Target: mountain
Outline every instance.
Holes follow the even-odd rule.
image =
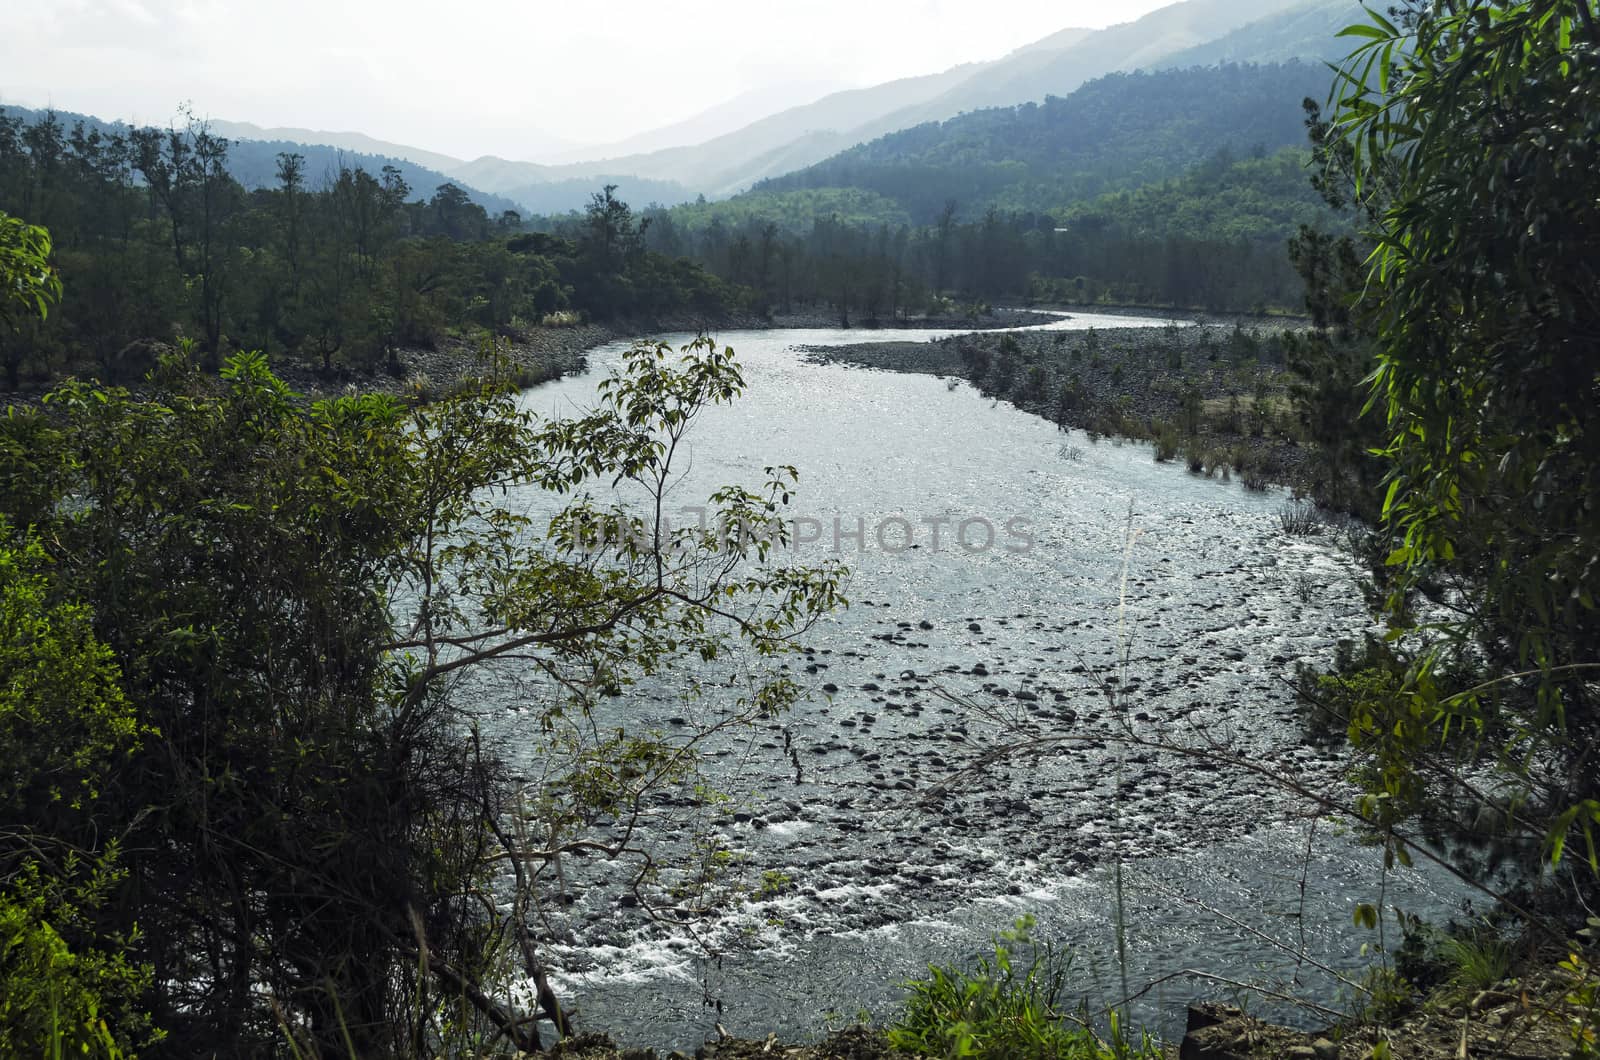
[[[794,173],[758,184],[753,192],[771,195],[803,189],[855,189],[893,202],[919,224],[931,223],[950,200],[970,219],[988,208],[1045,213],[1114,190],[1166,180],[1223,150],[1239,157],[1305,145],[1301,99],[1326,91],[1330,76],[1323,66],[1294,62],[1112,74],[1092,81],[1067,96],[1011,107],[986,109],[892,133]]]
[[[240,180],[257,186],[270,180],[276,151],[294,149],[307,156],[308,171],[316,175],[348,163],[376,169],[394,163],[417,193],[427,195],[447,180],[460,185],[493,213],[514,208],[523,213],[556,214],[582,208],[604,184],[617,184],[619,197],[639,205],[685,203],[702,194],[716,200],[740,192],[759,182],[804,169],[890,133],[948,119],[967,112],[1067,95],[1090,79],[1117,71],[1340,55],[1345,49],[1333,34],[1360,12],[1356,0],[1182,0],[1134,21],[1099,30],[1063,29],[999,58],[865,88],[843,90],[748,121],[751,116],[824,86],[790,86],[779,93],[747,93],[682,122],[588,152],[586,160],[544,164],[485,156],[467,162],[443,153],[379,140],[361,133],[261,127],[244,122],[212,122],[215,132],[235,140]]]
[[[767,116],[810,103],[836,92],[846,91],[848,87],[836,82],[785,82],[748,91],[684,120],[639,134],[615,143],[571,149],[546,156],[540,160],[550,164],[591,162],[597,159],[617,158],[653,152],[687,144],[697,144],[734,132]]]
[[[888,133],[982,108],[1013,105],[1068,94],[1090,79],[1109,73],[1171,63],[1173,57],[1241,31],[1251,25],[1309,5],[1307,0],[1182,0],[1134,21],[1099,30],[1065,29],[1019,49],[998,60],[963,65],[938,73],[832,94],[804,106],[791,108],[695,145],[555,166],[480,159],[448,173],[476,186],[527,202],[530,187],[560,181],[623,182],[619,174],[668,181],[716,199],[736,193],[762,180],[813,164]],[[1268,48],[1265,38],[1242,37],[1230,47],[1236,59],[1258,59],[1252,48]],[[1287,44],[1276,40],[1272,57]]]
[[[1030,44],[1015,49],[1010,55],[1017,56],[1045,52],[1051,52],[1072,47],[1098,31],[1081,28],[1069,28],[1057,32]]]
[[[288,127],[263,128],[252,123],[214,120],[209,123],[213,132],[233,140],[286,141],[309,146],[324,146],[365,155],[401,159],[444,174],[464,164],[462,159],[414,147],[382,141],[358,132],[330,132]]]
[[[531,183],[550,182],[561,178],[551,166],[503,159],[496,156],[483,156],[470,162],[460,163],[444,172],[454,180],[493,193]]]
[[[1257,62],[1281,62],[1296,58],[1336,62],[1352,51],[1352,41],[1336,36],[1346,26],[1364,19],[1360,0],[1310,0],[1297,6],[1251,23],[1216,39],[1169,56],[1160,65],[1176,67],[1250,61]]]
[[[454,183],[492,216],[521,208],[512,199],[489,194],[403,157],[361,152],[331,145],[284,140],[234,138],[223,131],[224,127],[239,129],[243,123],[209,122],[212,132],[230,139],[227,163],[229,174],[248,190],[276,184],[277,156],[281,153],[297,153],[303,156],[305,179],[314,184],[324,179],[332,180],[341,168],[360,168],[377,175],[385,166],[393,166],[410,187],[414,198],[429,199],[443,184]],[[128,136],[133,127],[121,121],[110,121],[84,114],[0,107],[0,116],[14,116],[31,125],[52,117],[69,129],[81,122],[87,131],[97,131],[104,136]],[[368,139],[352,133],[355,140]]]
[[[615,197],[627,203],[641,207],[652,205],[672,206],[693,201],[698,194],[677,183],[630,176],[599,175],[592,177],[577,177],[542,183],[533,183],[507,189],[503,193],[505,198],[516,202],[521,213],[547,216],[563,214],[586,207],[591,197],[610,184],[615,186]]]
[[[756,180],[817,161],[858,142],[845,132],[875,117],[939,95],[979,68],[974,63],[935,74],[903,79],[872,87],[835,92],[810,104],[785,110],[704,142],[635,155],[552,166],[485,157],[448,171],[452,177],[506,196],[532,185],[576,180],[590,184],[605,181],[621,184],[626,175],[682,184],[686,200],[702,193],[716,198],[741,190]]]
[[[313,186],[323,179],[334,180],[341,168],[360,169],[377,175],[386,166],[394,167],[410,188],[413,199],[429,199],[444,184],[454,184],[465,192],[470,200],[482,206],[492,218],[506,211],[527,212],[515,198],[488,193],[406,159],[344,150],[336,147],[287,141],[239,139],[231,141],[228,159],[228,172],[245,187],[251,189],[275,185],[278,155],[282,153],[298,153],[304,157],[304,173]]]
[[[974,74],[938,97],[885,116],[868,130],[874,135],[931,121],[940,121],[967,111],[1043,100],[1050,96],[1065,96],[1086,82],[1102,75],[1165,63],[1171,56],[1229,33],[1262,18],[1301,4],[1306,0],[1182,0],[1127,23],[1118,24],[1075,39],[1069,37],[1058,47],[1020,49],[1004,60]]]

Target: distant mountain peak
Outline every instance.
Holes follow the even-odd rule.
[[[1098,31],[1088,28],[1066,28],[1039,40],[1015,49],[1007,57],[1054,51],[1074,46]]]

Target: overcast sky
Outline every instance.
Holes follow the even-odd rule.
[[[553,139],[601,145],[684,119],[739,95],[785,84],[863,86],[991,58],[1069,26],[1099,27],[1136,18],[1173,0],[819,0],[432,0],[0,0],[0,104],[47,106],[150,124],[166,124],[185,100],[200,116],[278,126],[355,132],[469,158],[484,154],[536,159]]]

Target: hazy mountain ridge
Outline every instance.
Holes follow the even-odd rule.
[[[679,121],[643,132],[612,143],[569,150],[540,160],[545,164],[592,163],[598,159],[636,156],[687,144],[701,143],[735,131],[771,115],[800,106],[804,106],[838,92],[850,91],[857,87],[833,82],[785,83],[751,90]]]
[[[997,59],[966,64],[936,73],[831,93],[801,106],[787,108],[701,142],[578,162],[544,164],[484,156],[467,162],[441,152],[379,140],[362,133],[262,127],[242,122],[214,121],[213,130],[236,141],[241,182],[258,185],[271,178],[270,158],[279,150],[299,150],[314,175],[347,163],[374,169],[394,163],[417,192],[426,196],[447,180],[468,190],[487,210],[558,214],[582,208],[604,184],[617,184],[619,197],[639,205],[686,203],[702,195],[717,200],[825,161],[887,135],[973,111],[1067,95],[1094,78],[1122,71],[1244,61],[1280,61],[1293,57],[1328,58],[1346,50],[1333,34],[1360,13],[1356,0],[1182,0],[1133,21],[1097,30],[1063,29]],[[738,98],[687,120],[613,145],[617,149],[714,128],[739,108]]]
[[[941,121],[970,110],[1012,105],[1066,95],[1088,81],[1110,73],[1133,70],[1163,61],[1181,52],[1275,14],[1304,0],[1183,0],[1134,20],[1098,30],[1064,48],[1039,51],[1026,48],[1007,61],[981,72],[945,94],[923,104],[888,115],[870,130],[874,136],[930,121]]]
[[[1276,20],[1286,12],[1304,13],[1347,4],[1342,0],[1182,0],[1136,20],[1099,30],[1066,29],[1016,50],[1001,59],[955,67],[947,71],[834,94],[805,106],[788,110],[704,143],[627,157],[550,167],[483,159],[456,171],[463,179],[503,194],[527,185],[573,178],[594,180],[603,173],[627,173],[672,181],[714,198],[735,194],[759,181],[823,161],[833,155],[897,130],[987,107],[1012,105],[1068,94],[1087,81],[1105,74],[1167,63],[1214,40],[1233,38],[1227,50],[1229,60],[1280,59],[1288,41],[1306,39],[1303,31],[1273,32]],[[485,177],[483,168],[497,168],[497,177]]]
[[[1337,61],[1352,51],[1351,40],[1337,36],[1344,27],[1363,20],[1360,0],[1308,0],[1298,6],[1239,28],[1223,36],[1167,57],[1160,65],[1178,67],[1247,61],[1262,62],[1283,62],[1291,59]]]
[[[1066,96],[1093,78],[1154,63],[1203,39],[1237,29],[1279,8],[1290,6],[1303,0],[1183,0],[1133,21],[1094,31],[1065,31],[1018,50],[999,62],[987,64],[937,97],[888,113],[851,131],[848,137],[861,144],[893,132],[933,121],[942,121],[970,111],[1041,101],[1050,95]]]
[[[461,188],[471,200],[494,216],[508,210],[519,211],[523,209],[512,199],[488,193],[403,157],[358,152],[336,146],[284,140],[237,139],[224,131],[224,127],[239,128],[242,123],[210,122],[211,131],[230,140],[227,162],[228,173],[248,190],[276,185],[277,156],[281,153],[297,153],[303,156],[305,177],[313,184],[336,177],[340,168],[360,168],[377,175],[385,166],[393,166],[411,189],[413,198],[428,199],[447,182]],[[38,123],[50,115],[68,129],[81,122],[86,130],[126,137],[135,127],[121,121],[110,121],[91,115],[65,111],[47,111],[16,107],[0,107],[0,113],[21,117],[28,124]]]
[[[631,204],[656,204],[669,206],[693,201],[698,195],[678,183],[628,176],[580,177],[542,183],[534,183],[507,190],[506,197],[516,201],[524,213],[548,216],[565,214],[582,208],[607,185],[615,185],[615,198]]]
[[[359,132],[335,132],[289,127],[266,128],[247,122],[214,120],[209,123],[213,133],[235,140],[251,140],[267,142],[289,142],[310,146],[321,146],[373,156],[404,160],[440,173],[447,173],[464,164],[464,160],[448,155],[416,147],[380,140]]]
[[[890,112],[941,93],[979,69],[984,64],[969,64],[939,73],[830,94],[819,101],[772,115],[700,144],[682,145],[645,154],[551,166],[485,156],[450,172],[463,180],[502,194],[532,184],[571,180],[609,179],[620,184],[623,174],[684,184],[687,199],[697,194],[719,197],[741,190],[760,177],[772,174],[773,157],[790,157],[789,169],[815,162],[855,143],[848,131],[871,116]]]

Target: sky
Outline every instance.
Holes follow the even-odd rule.
[[[351,131],[469,159],[485,154],[539,161],[565,145],[603,145],[682,120],[749,92],[782,102],[786,86],[795,86],[789,105],[807,102],[820,86],[859,87],[989,59],[1068,27],[1098,27],[1134,19],[1173,0],[613,0],[600,4],[572,0],[49,0],[0,0],[0,105],[46,106],[143,124],[167,125],[185,102],[201,117],[331,131]]]

